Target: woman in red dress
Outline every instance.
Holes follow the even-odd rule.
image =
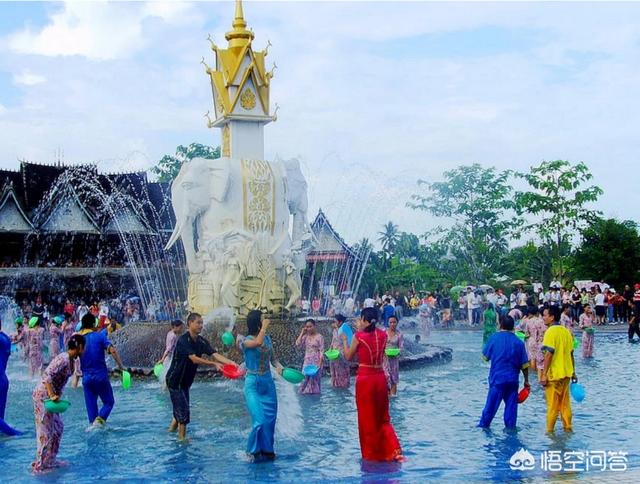
[[[386,332],[376,328],[377,312],[374,308],[364,308],[357,323],[357,331],[352,340],[351,346],[348,348],[346,335],[342,335],[345,357],[350,360],[357,352],[359,364],[355,386],[360,446],[363,459],[370,461],[404,461],[400,444],[390,420],[389,409],[389,398],[386,378],[382,367],[387,337]]]

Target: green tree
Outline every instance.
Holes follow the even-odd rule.
[[[156,166],[152,168],[152,172],[158,175],[158,180],[162,182],[170,182],[177,176],[183,163],[194,158],[198,158],[213,159],[220,158],[221,154],[221,146],[213,147],[197,143],[192,143],[186,147],[182,145],[177,147],[175,155],[164,155],[160,160]]]
[[[353,248],[355,252],[359,254],[361,256],[366,257],[367,255],[368,254],[372,252],[373,248],[368,238],[365,237],[355,244]]]
[[[536,245],[533,241],[529,241],[525,245],[512,248],[509,252],[504,261],[504,274],[510,279],[524,279],[531,282],[541,282],[547,288],[552,279],[553,248],[550,244]]]
[[[554,249],[554,258],[553,262],[556,272],[555,276],[564,282],[568,252],[562,250],[571,246],[571,236],[598,216],[599,212],[588,209],[586,205],[597,200],[603,192],[598,186],[583,186],[593,178],[588,168],[583,162],[573,165],[565,160],[543,161],[539,166],[530,168],[529,173],[521,173],[517,175],[526,180],[532,190],[524,192],[517,192],[514,199],[519,214],[529,214],[536,220],[524,228],[539,235],[544,243],[551,243]]]
[[[477,163],[469,166],[462,166],[444,173],[444,181],[436,182],[418,181],[419,186],[425,189],[426,193],[414,194],[407,205],[415,209],[426,211],[433,216],[450,219],[454,224],[447,228],[439,227],[425,235],[428,241],[444,243],[451,257],[463,262],[466,266],[467,277],[471,277],[476,282],[483,282],[492,276],[498,267],[506,249],[513,230],[520,223],[520,219],[510,211],[515,207],[511,197],[510,171],[499,172],[494,168],[484,168]]]
[[[381,244],[385,262],[385,266],[388,263],[393,255],[393,253],[397,244],[400,239],[400,234],[398,229],[398,225],[394,224],[391,220],[384,225],[382,232],[378,232],[379,237],[378,240]]]
[[[637,224],[628,220],[620,222],[614,219],[597,219],[582,231],[582,240],[574,255],[574,265],[576,276],[580,279],[589,279],[606,282],[621,290],[624,284],[630,284],[638,281],[640,277],[640,237]]]
[[[394,247],[394,255],[398,258],[399,262],[403,263],[411,261],[416,262],[418,261],[421,255],[421,248],[419,238],[414,234],[402,232],[399,235]]]

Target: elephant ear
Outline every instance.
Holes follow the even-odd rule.
[[[216,159],[211,162],[208,167],[211,178],[210,185],[210,190],[211,198],[219,202],[224,201],[230,185],[230,168],[229,159]]]

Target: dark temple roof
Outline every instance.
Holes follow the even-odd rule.
[[[145,172],[139,172],[108,174],[99,173],[96,164],[74,165],[47,165],[21,161],[19,170],[0,169],[0,200],[10,196],[12,204],[16,203],[20,212],[38,229],[48,220],[59,204],[66,200],[77,203],[90,222],[95,225],[98,232],[104,230],[112,218],[109,214],[120,213],[124,210],[140,219],[140,224],[151,232],[171,230],[175,223],[175,219],[170,201],[170,184],[161,182],[149,182]],[[117,197],[117,207],[110,211],[105,209],[103,201],[116,192],[121,196]]]

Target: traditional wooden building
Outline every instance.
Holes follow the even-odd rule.
[[[184,260],[179,247],[167,253],[162,249],[175,223],[169,195],[169,184],[148,181],[146,172],[104,174],[99,172],[96,165],[43,165],[22,161],[18,170],[0,170],[0,266],[0,291],[5,294],[33,292],[50,293],[63,291],[69,294],[100,294],[134,290],[151,292],[163,291],[181,298]]]
[[[348,245],[333,227],[324,212],[320,209],[311,226],[315,238],[314,249],[306,256],[307,268],[304,274],[303,287],[303,296],[311,299],[316,296],[323,296],[346,295],[357,291],[361,276],[367,261],[369,254],[363,254]]]

